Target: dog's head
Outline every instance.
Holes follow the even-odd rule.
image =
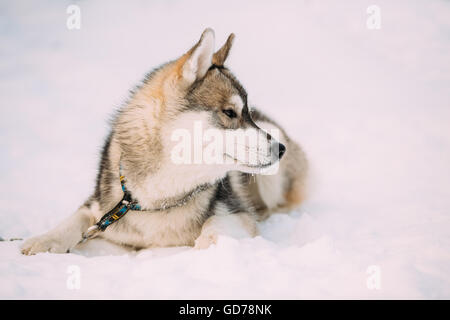
[[[169,134],[171,138],[171,155],[173,161],[185,163],[218,165],[229,169],[252,173],[260,173],[262,169],[267,169],[278,163],[285,151],[285,146],[277,140],[277,132],[268,132],[260,128],[252,119],[247,100],[247,93],[242,85],[224,64],[228,56],[234,40],[234,34],[230,35],[225,43],[218,51],[214,51],[214,32],[210,29],[206,29],[197,43],[183,56],[170,64],[172,71],[165,79],[166,103],[172,110],[172,125]]]

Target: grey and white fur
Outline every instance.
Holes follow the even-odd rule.
[[[301,148],[273,121],[254,109],[249,108],[245,89],[225,65],[235,35],[230,35],[226,42],[218,51],[214,52],[214,31],[206,29],[197,43],[181,57],[165,64],[148,74],[140,85],[133,90],[129,98],[116,115],[102,152],[95,191],[89,199],[71,216],[45,234],[28,239],[22,246],[22,253],[29,255],[41,252],[67,253],[82,240],[83,233],[121,200],[123,195],[120,182],[120,170],[126,178],[126,187],[144,210],[129,212],[120,220],[106,229],[99,236],[115,243],[138,248],[177,246],[193,246],[203,249],[216,242],[220,234],[237,238],[252,237],[258,234],[257,222],[267,218],[271,213],[288,211],[298,206],[304,198],[307,161]],[[174,130],[181,128],[192,130],[193,122],[200,122],[204,129],[212,128],[226,132],[235,130],[252,131],[265,142],[255,150],[247,146],[245,158],[233,157],[226,153],[221,156],[233,161],[222,164],[201,164],[197,163],[175,164],[170,157],[175,143],[171,138]],[[259,174],[261,168],[271,168],[275,164],[279,165],[277,173],[270,175]],[[263,155],[256,165],[250,165],[248,155],[253,152]],[[267,132],[272,128],[280,130],[279,142]]]

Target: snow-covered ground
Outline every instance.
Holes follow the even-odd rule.
[[[221,238],[217,245],[205,250],[186,248],[169,248],[132,252],[96,239],[65,255],[43,254],[29,257],[19,254],[20,241],[0,242],[0,298],[271,298],[450,298],[450,2],[441,0],[417,1],[219,1],[17,1],[0,1],[0,156],[0,237],[29,237],[44,232],[75,210],[93,190],[99,149],[106,134],[108,117],[127,95],[127,91],[150,69],[181,54],[195,42],[204,28],[210,26],[216,30],[217,47],[234,31],[237,36],[228,65],[246,86],[251,101],[279,121],[305,148],[311,163],[310,198],[298,212],[275,215],[260,225],[261,237],[243,240]],[[81,30],[66,29],[67,6],[73,3],[81,8]],[[371,30],[366,27],[367,9],[373,3],[381,9],[381,30]],[[79,290],[70,286],[79,274]]]

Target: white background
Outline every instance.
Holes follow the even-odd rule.
[[[108,130],[108,119],[127,97],[127,92],[152,68],[181,55],[197,41],[204,28],[213,27],[218,48],[232,31],[236,37],[228,65],[248,90],[250,102],[275,118],[306,150],[311,164],[310,197],[297,213],[276,215],[260,226],[262,236],[247,240],[220,239],[218,245],[202,251],[185,248],[160,249],[131,252],[97,241],[68,255],[41,254],[31,257],[20,256],[18,248],[22,242],[0,242],[0,298],[203,298],[450,298],[450,2],[444,1],[163,1],[7,1],[0,2],[0,156],[0,237],[29,237],[44,232],[77,209],[93,190],[100,148]],[[66,29],[67,6],[76,3],[81,9],[81,30]],[[366,8],[374,3],[381,8],[381,30],[368,30]],[[373,264],[382,272],[380,290],[368,290],[366,269]],[[80,266],[80,290],[69,290],[66,285],[69,265]]]

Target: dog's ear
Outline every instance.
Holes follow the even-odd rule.
[[[223,66],[225,61],[227,58],[229,53],[232,46],[235,35],[231,33],[228,38],[224,45],[213,55],[212,62],[215,65],[219,66]]]
[[[182,76],[188,83],[192,83],[197,80],[202,78],[206,73],[212,64],[212,58],[214,51],[214,46],[215,38],[214,31],[208,27],[202,34],[200,39],[196,45],[190,49],[187,53],[187,57],[182,67]]]

